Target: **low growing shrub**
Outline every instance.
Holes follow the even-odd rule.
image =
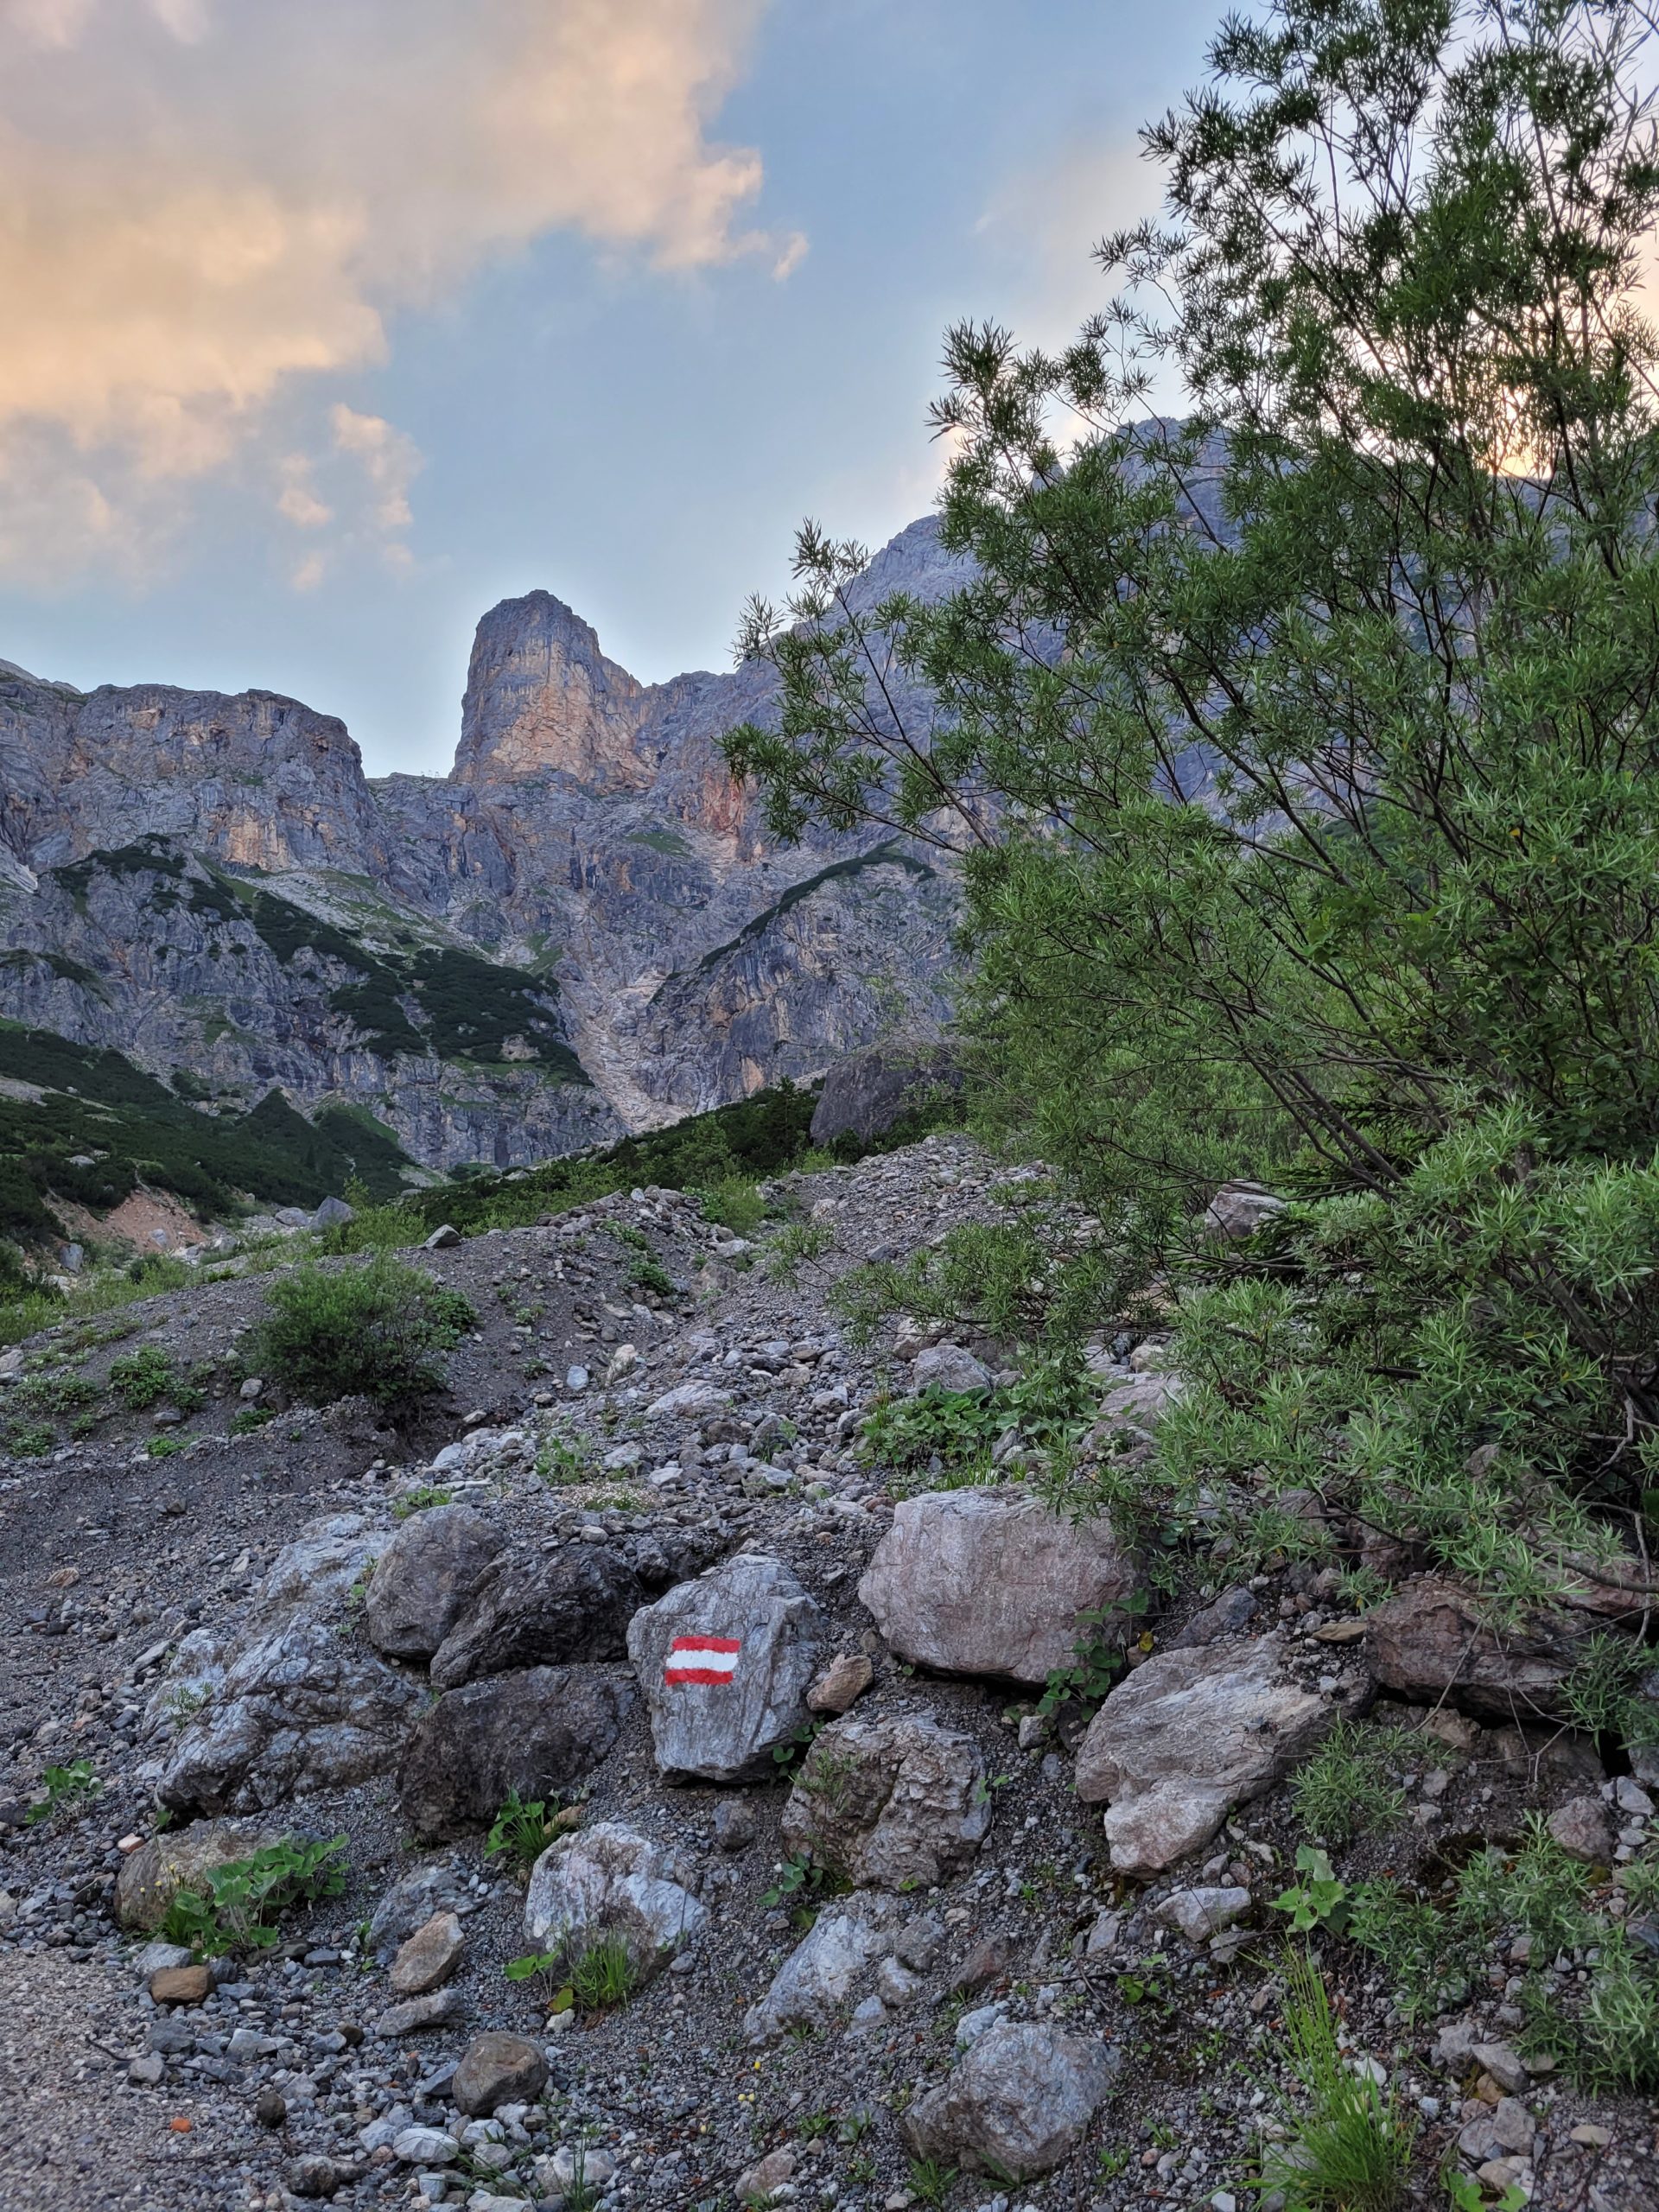
[[[310,1263],[272,1282],[268,1294],[268,1313],[250,1353],[262,1372],[296,1396],[320,1405],[349,1395],[364,1395],[388,1407],[404,1404],[442,1389],[444,1383],[443,1356],[474,1322],[474,1311],[467,1299],[436,1284],[423,1272],[378,1251],[364,1265],[327,1269]]]
[[[306,1844],[288,1839],[207,1872],[200,1885],[180,1890],[170,1902],[162,1931],[168,1940],[188,1946],[198,1957],[213,1957],[232,1952],[270,1949],[276,1944],[280,1916],[299,1904],[337,1894],[345,1887],[346,1872],[340,1859],[347,1844],[344,1835]]]

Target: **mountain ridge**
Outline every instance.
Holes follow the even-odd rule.
[[[823,1066],[896,1026],[936,1026],[947,1015],[955,890],[933,861],[878,831],[779,846],[726,770],[718,739],[737,723],[772,711],[772,673],[758,664],[643,683],[605,654],[594,627],[550,591],[502,601],[479,621],[449,773],[370,777],[341,719],[259,687],[231,695],[156,683],[78,690],[0,663],[0,1019],[90,1049],[118,1051],[207,1113],[245,1115],[274,1089],[307,1116],[341,1105],[367,1116],[414,1167],[437,1171],[476,1160],[504,1168],[668,1122]],[[958,573],[929,517],[881,549],[861,588],[868,604],[899,586],[935,592]]]

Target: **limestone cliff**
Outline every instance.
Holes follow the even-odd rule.
[[[0,662],[0,1016],[88,1046],[113,1047],[213,1110],[245,1110],[276,1087],[307,1112],[344,1105],[369,1115],[420,1164],[516,1164],[717,1103],[785,1077],[802,1077],[899,1024],[937,1023],[946,1012],[954,887],[927,855],[875,835],[776,847],[725,770],[717,740],[736,723],[772,711],[769,673],[756,666],[644,685],[603,654],[593,629],[549,593],[502,601],[478,626],[451,774],[365,779],[356,746],[340,721],[271,693],[201,694],[154,684],[80,694]],[[866,573],[862,594],[944,589],[956,574],[928,520],[901,534]],[[926,701],[901,696],[899,711],[925,716]]]

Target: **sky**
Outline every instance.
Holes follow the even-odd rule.
[[[1105,296],[1090,243],[1159,205],[1136,131],[1198,80],[1215,0],[0,0],[0,657],[85,689],[106,681],[282,691],[346,719],[372,774],[448,768],[474,624],[499,598],[545,587],[595,625],[606,651],[645,680],[726,664],[745,596],[780,593],[801,518],[876,546],[933,504],[941,462],[925,426],[945,327],[962,316],[999,320],[1033,341],[1059,341]]]

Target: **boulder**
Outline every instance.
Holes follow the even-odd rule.
[[[1185,1383],[1179,1373],[1151,1370],[1138,1373],[1120,1371],[1105,1378],[1101,1395],[1099,1420],[1090,1433],[1090,1441],[1096,1449],[1121,1432],[1143,1433],[1152,1431],[1173,1403],[1184,1394]]]
[[[500,1548],[501,1538],[481,1516],[467,1506],[450,1504],[413,1514],[392,1538],[375,1566],[365,1598],[365,1624],[369,1638],[382,1653],[402,1659],[429,1659],[443,1643],[470,1600],[485,1568]]]
[[[887,1719],[842,1719],[822,1730],[797,1773],[783,1817],[784,1845],[861,1885],[905,1891],[944,1880],[972,1860],[991,1825],[991,1805],[983,1759],[972,1738],[926,1716],[906,1714]]]
[[[707,1922],[706,1910],[690,1891],[695,1872],[687,1862],[617,1822],[601,1822],[554,1842],[535,1863],[524,1909],[525,1932],[531,1947],[566,1964],[601,1938],[615,1936],[624,1942],[637,1980],[645,1981],[700,1936]]]
[[[311,1216],[309,1224],[312,1230],[318,1231],[345,1225],[355,1219],[355,1211],[347,1202],[330,1195],[323,1199]]]
[[[463,1610],[432,1658],[429,1675],[435,1688],[449,1689],[478,1677],[519,1668],[620,1658],[624,1653],[628,1621],[645,1595],[630,1565],[613,1550],[602,1544],[578,1541],[546,1554],[537,1547],[518,1545],[499,1554],[483,1569]]]
[[[947,1342],[923,1348],[917,1354],[911,1369],[912,1394],[930,1389],[961,1395],[980,1394],[988,1390],[995,1381],[989,1368],[961,1345]]]
[[[975,2040],[940,2086],[917,2101],[905,2116],[904,2130],[918,2157],[990,2171],[1001,2179],[1024,2181],[1057,2167],[1075,2151],[1111,2086],[1122,2060],[1116,2048],[1045,2022],[1016,2023],[998,2020]]]
[[[891,1648],[909,1661],[948,1673],[998,1675],[1036,1685],[1075,1660],[1080,1614],[1127,1604],[1142,1586],[1137,1560],[1119,1543],[1103,1516],[1077,1524],[1054,1513],[1023,1486],[1007,1485],[927,1493],[901,1502],[860,1584],[858,1593]]]
[[[1077,1795],[1085,1802],[1109,1802],[1104,1824],[1112,1866],[1121,1872],[1144,1876],[1159,1872],[1211,1840],[1234,1806],[1259,1796],[1313,1749],[1338,1719],[1361,1704],[1368,1687],[1363,1675],[1348,1675],[1334,1695],[1303,1685],[1290,1670],[1287,1649],[1277,1637],[1268,1637],[1155,1655],[1111,1691],[1078,1748],[1076,1775]]]
[[[541,2050],[521,2036],[491,2031],[475,2037],[456,2067],[449,2094],[457,2109],[473,2118],[492,2115],[501,2104],[529,2104],[539,2096],[548,2080],[548,2069]]]
[[[753,2044],[770,2041],[794,2026],[822,2027],[843,2010],[861,1974],[890,1948],[885,1912],[868,1900],[852,1899],[821,1912],[809,1932],[779,1968],[764,1997],[745,2013],[744,2032]]]
[[[1245,1180],[1225,1183],[1217,1190],[1202,1217],[1202,1226],[1213,1237],[1236,1242],[1249,1236],[1284,1209],[1285,1201],[1262,1186]]]
[[[1562,1685],[1581,1656],[1586,1639],[1600,1625],[1594,1618],[1564,1608],[1537,1609],[1513,1625],[1495,1624],[1471,1593],[1443,1577],[1418,1577],[1364,1616],[1370,1665],[1379,1683],[1404,1698],[1433,1705],[1446,1701],[1484,1721],[1520,1723],[1570,1719],[1561,1700]]]
[[[731,1406],[731,1395],[711,1382],[691,1381],[675,1386],[650,1402],[645,1410],[648,1418],[685,1418]]]
[[[449,1839],[493,1821],[513,1789],[524,1800],[544,1798],[581,1779],[607,1756],[635,1700],[633,1683],[620,1669],[541,1667],[489,1678],[448,1692],[423,1713],[409,1740],[398,1773],[401,1810],[411,1830],[423,1840]]]
[[[810,1128],[813,1145],[827,1145],[845,1133],[866,1146],[889,1130],[903,1117],[944,1094],[960,1090],[963,1078],[962,1068],[950,1047],[936,1039],[893,1039],[858,1051],[833,1064],[826,1074]]]
[[[826,1656],[827,1623],[818,1607],[785,1564],[767,1554],[742,1552],[635,1614],[628,1630],[628,1650],[648,1706],[658,1765],[665,1774],[730,1783],[768,1770],[772,1752],[808,1723],[806,1693]]]
[[[393,1770],[425,1703],[422,1688],[324,1621],[301,1615],[256,1638],[227,1665],[218,1695],[180,1730],[156,1791],[161,1802],[179,1812],[208,1814],[269,1808],[312,1793],[347,1787]]]
[[[160,1928],[175,1895],[182,1888],[199,1886],[206,1875],[219,1866],[248,1858],[263,1846],[277,1840],[278,1832],[246,1821],[211,1820],[153,1835],[124,1859],[117,1877],[113,1909],[118,1925],[131,1931],[149,1931]]]

